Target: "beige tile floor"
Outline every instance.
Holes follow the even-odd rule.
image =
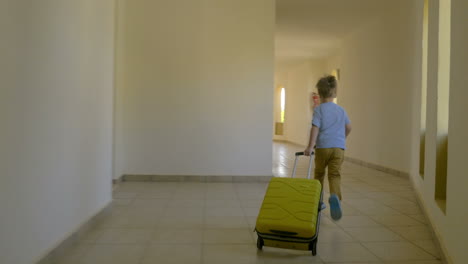
[[[332,221],[327,209],[323,215],[319,237],[318,255],[314,257],[308,252],[268,248],[260,252],[255,247],[256,235],[252,232],[267,184],[255,183],[124,183],[115,191],[112,212],[57,264],[201,264],[297,263],[312,263],[411,264],[441,264],[440,257],[422,213],[418,206],[408,180],[345,162],[343,169],[343,219],[337,222]],[[290,144],[274,143],[274,175],[282,177],[289,176],[293,162],[293,153],[303,149]],[[301,159],[298,168],[298,177],[305,177],[307,169],[307,159]]]

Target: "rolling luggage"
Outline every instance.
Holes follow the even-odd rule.
[[[258,236],[257,243],[257,247],[260,251],[264,246],[272,247],[312,251],[312,255],[316,256],[317,241],[319,229],[321,204],[323,196],[322,187],[319,181],[310,179],[312,160],[312,154],[309,162],[308,175],[308,179],[295,178],[298,157],[304,155],[303,151],[296,154],[292,177],[290,178],[284,178],[274,177],[270,182],[261,208],[257,220],[255,230]]]

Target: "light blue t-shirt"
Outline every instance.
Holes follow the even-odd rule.
[[[346,149],[345,125],[349,124],[350,122],[346,112],[343,108],[332,102],[327,102],[329,103],[324,103],[315,108],[312,123],[312,125],[319,128],[319,132],[316,144],[316,148],[337,148]]]

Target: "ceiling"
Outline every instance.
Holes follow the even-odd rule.
[[[277,8],[275,46],[275,54],[277,64],[291,63],[302,61],[309,59],[317,59],[324,58],[333,54],[340,45],[340,40],[348,33],[361,26],[384,10],[386,0],[277,0]]]

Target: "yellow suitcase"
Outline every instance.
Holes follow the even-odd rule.
[[[312,155],[309,164],[308,179],[294,178],[273,178],[270,182],[256,223],[256,230],[258,236],[257,243],[258,250],[262,250],[263,246],[303,250],[310,250],[315,257],[320,219],[320,205],[322,201],[322,187],[319,181],[310,179]],[[297,152],[293,172],[294,177],[297,163],[297,158],[303,155],[303,152]]]

